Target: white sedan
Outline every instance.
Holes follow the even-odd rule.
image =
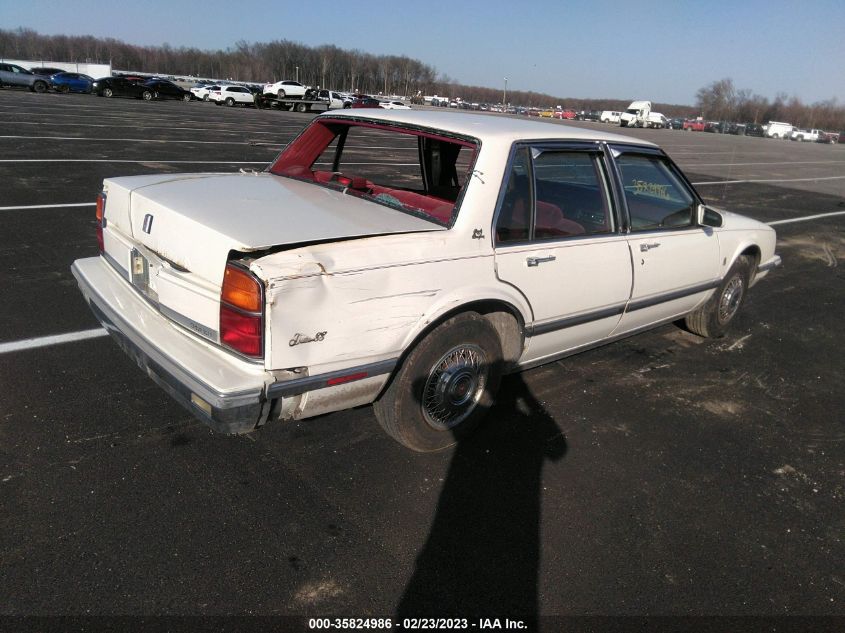
[[[273,95],[281,99],[288,98],[304,98],[306,93],[311,88],[296,81],[288,80],[284,80],[270,84],[265,84],[263,90],[263,94],[268,94]]]
[[[384,109],[395,110],[411,110],[412,108],[400,101],[389,101],[385,102],[380,102],[380,107]]]
[[[209,101],[209,96],[211,91],[220,89],[220,85],[206,84],[198,85],[191,88],[190,91],[194,96],[195,99],[205,101]]]
[[[71,269],[97,318],[143,370],[196,416],[221,432],[244,433],[271,421],[306,418],[371,403],[385,432],[412,450],[434,450],[448,446],[480,424],[494,400],[502,374],[545,363],[679,319],[700,336],[720,337],[738,314],[750,287],[780,263],[771,226],[706,205],[672,160],[658,146],[639,139],[543,122],[463,113],[358,109],[320,114],[262,173],[160,174],[106,179],[97,204],[99,257],[77,260]],[[386,160],[384,148],[395,148],[402,158]]]

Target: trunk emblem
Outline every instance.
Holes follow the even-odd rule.
[[[153,214],[146,214],[143,221],[142,230],[146,233],[150,235],[153,221]]]

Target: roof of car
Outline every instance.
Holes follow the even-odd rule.
[[[553,139],[558,138],[570,140],[601,141],[627,143],[633,142],[640,145],[657,145],[642,139],[600,131],[595,131],[561,123],[518,118],[504,116],[461,112],[414,110],[390,110],[384,109],[367,111],[357,108],[354,112],[345,112],[331,111],[320,116],[324,118],[356,118],[388,122],[439,129],[481,139],[497,138],[503,140]]]

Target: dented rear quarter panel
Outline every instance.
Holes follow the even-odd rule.
[[[498,299],[514,306],[527,320],[530,313],[527,303],[516,290],[496,280],[492,250],[489,240],[473,239],[470,232],[453,229],[445,232],[383,236],[312,246],[274,254],[252,262],[251,268],[266,283],[268,348],[267,365],[269,369],[304,367],[312,374],[398,357],[428,326],[455,309],[478,300]],[[318,340],[298,342],[297,335]]]

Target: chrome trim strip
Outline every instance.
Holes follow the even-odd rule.
[[[203,325],[176,311],[162,304],[158,304],[158,308],[162,315],[168,318],[196,334],[216,344],[218,343],[218,333],[213,329]],[[249,359],[254,362],[255,359]],[[227,347],[227,351],[231,351]]]
[[[541,323],[535,323],[525,326],[525,332],[527,336],[539,335],[601,319],[610,317],[620,315],[624,312],[626,303],[623,303],[618,305],[579,315]]]
[[[366,373],[366,376],[340,384],[347,384],[375,376],[391,373],[398,363],[399,358],[395,358],[364,365],[357,366],[335,371],[274,383],[267,388],[267,398],[288,397],[332,386],[327,384],[329,380],[359,373]]]
[[[121,273],[123,277],[129,281],[129,275],[128,271],[124,268],[108,253],[104,251],[100,253],[104,259],[114,268],[115,268],[117,272]]]
[[[673,317],[638,328],[633,330],[605,338],[600,340],[567,350],[545,357],[517,365],[517,370],[520,371],[526,370],[592,349],[627,338],[658,327],[672,323],[677,320],[677,317]]]
[[[782,264],[782,258],[778,255],[774,255],[772,259],[765,263],[758,266],[757,271],[760,272],[764,272],[776,268]]]
[[[685,297],[710,290],[719,286],[721,279],[717,279],[712,281],[668,293],[645,299],[641,299],[629,302],[626,312],[630,312],[649,307],[662,303]]]

